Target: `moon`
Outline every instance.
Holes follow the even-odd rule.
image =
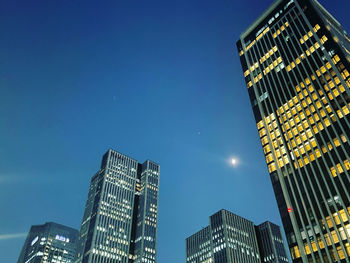
[[[235,158],[231,158],[231,163],[234,167],[237,163],[237,159]]]

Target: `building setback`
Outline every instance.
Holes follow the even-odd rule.
[[[264,255],[268,255],[271,257],[275,258],[275,261],[260,261],[264,259],[260,257],[257,235],[255,231],[254,224],[250,221],[223,209],[210,216],[209,225],[186,239],[186,263],[233,263],[237,262],[244,263],[251,263],[270,262],[283,263],[288,262],[284,252],[283,256],[279,255],[280,250],[274,250],[271,254],[269,250],[264,251]],[[264,242],[270,242],[270,239],[276,239],[281,237],[281,233],[278,227],[278,232],[274,232],[270,235],[266,235],[260,240],[263,245],[261,249],[269,248],[269,244]],[[272,224],[270,222],[266,222],[266,224]],[[281,238],[281,243],[283,247],[283,242]]]
[[[65,263],[70,263],[74,262],[79,231],[75,229],[66,226],[51,222],[41,225],[36,225],[32,226],[27,236],[17,263]]]
[[[350,38],[340,24],[315,0],[278,0],[241,35],[237,46],[252,107],[271,179],[291,254],[294,262],[350,262],[350,191],[350,142],[350,81],[349,77],[350,63]]]
[[[78,250],[76,262],[89,263],[115,262],[122,263],[133,263],[145,262],[152,263],[156,262],[157,215],[158,211],[158,203],[159,165],[153,162],[148,160],[141,164],[129,157],[113,150],[108,150],[103,156],[100,170],[92,177],[84,214],[79,237]]]

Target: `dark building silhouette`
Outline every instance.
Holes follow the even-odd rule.
[[[272,223],[267,221],[255,227],[259,247],[261,262],[272,263],[284,263],[289,262],[287,256],[281,231],[279,226]]]

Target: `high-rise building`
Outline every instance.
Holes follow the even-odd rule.
[[[207,226],[201,230],[186,239],[186,262],[189,263],[212,263],[213,261],[213,247],[211,227]]]
[[[260,252],[261,262],[272,263],[289,263],[287,256],[281,231],[279,226],[272,223],[267,221],[255,227]]]
[[[276,0],[240,37],[237,46],[252,107],[281,217],[286,234],[289,247],[294,262],[350,262],[350,148],[349,143],[350,137],[350,80],[349,76],[350,64],[350,38],[340,24],[315,0]]]
[[[51,222],[40,225],[36,225],[32,226],[27,236],[17,263],[73,263],[76,252],[76,248],[79,232],[75,229],[66,226]]]
[[[263,245],[260,250],[264,250],[265,254],[272,258],[277,259],[274,261],[260,261],[264,258],[260,258],[257,236],[253,222],[241,217],[226,210],[223,209],[210,216],[209,225],[186,239],[186,263],[234,263],[238,262],[243,263],[252,263],[269,262],[284,263],[289,262],[284,253],[284,258],[279,256],[279,250],[275,250],[270,253],[266,248],[269,248],[271,238],[280,238],[281,234],[277,225],[278,232],[273,232],[266,235],[260,235],[260,243]],[[279,241],[283,247],[283,240],[279,239]],[[269,222],[265,223],[275,226]]]
[[[84,214],[79,237],[78,250],[76,262],[89,263],[100,263],[109,262],[128,263],[135,262],[133,263],[145,262],[152,263],[156,262],[157,215],[158,213],[158,194],[159,176],[160,168],[158,164],[148,160],[141,164],[129,157],[113,150],[108,150],[103,156],[100,170],[92,177]]]

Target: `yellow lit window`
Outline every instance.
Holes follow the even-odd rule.
[[[305,145],[305,147],[306,151],[310,151],[311,149],[311,148],[310,144],[309,144]]]
[[[334,243],[338,243],[339,241],[339,239],[334,229],[331,233],[332,237]]]
[[[318,122],[318,127],[321,132],[324,128],[321,122],[319,124]]]
[[[268,169],[270,173],[274,171],[276,171],[276,167],[275,163],[272,163],[268,165]]]
[[[324,120],[326,127],[330,126],[331,123],[330,122],[328,118],[325,118]]]
[[[347,140],[345,135],[343,134],[340,135],[342,142],[344,142],[344,144]]]
[[[291,250],[291,254],[293,259],[298,258],[300,258],[301,257],[299,249],[297,246],[293,247]]]
[[[335,85],[333,81],[332,80],[328,82],[329,87],[332,89],[334,86],[335,88]]]
[[[315,159],[315,157],[311,152],[309,156],[310,160],[310,161],[314,161]]]
[[[332,150],[333,147],[332,146],[330,143],[327,143],[328,149],[331,150]]]
[[[342,113],[340,110],[337,110],[337,115],[338,113],[339,118],[343,118],[343,114]]]
[[[312,137],[312,133],[310,129],[306,132],[308,137],[311,138]]]
[[[339,173],[343,173],[344,171],[341,165],[338,163],[336,166]]]
[[[350,162],[347,160],[344,161],[344,165],[346,169],[346,170],[350,170]]]
[[[264,145],[268,143],[268,140],[266,136],[261,139],[262,145]]]
[[[321,152],[317,149],[315,149],[315,153],[317,158],[319,158],[321,156]]]
[[[336,177],[337,175],[336,169],[333,167],[332,166],[330,170],[333,177]]]
[[[311,252],[310,248],[308,244],[304,244],[304,250],[307,255],[309,255]]]
[[[273,157],[271,153],[267,155],[266,158],[266,162],[269,163],[272,161],[273,161]]]
[[[333,140],[336,147],[340,146],[340,142],[338,138],[336,138]]]
[[[306,134],[303,134],[302,136],[302,140],[305,141],[307,140],[307,138]]]
[[[324,146],[322,146],[322,152],[325,153],[327,152],[327,148]]]

